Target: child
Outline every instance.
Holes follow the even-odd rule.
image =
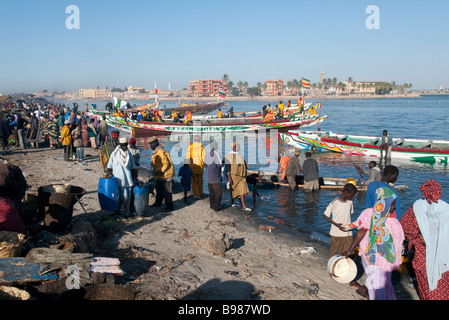
[[[345,231],[344,227],[351,223],[351,215],[353,212],[353,203],[352,199],[357,192],[356,188],[353,184],[349,183],[344,186],[341,194],[329,204],[323,215],[324,218],[331,223],[330,236],[330,243],[329,259],[336,254],[341,254],[348,250],[353,240],[352,231]]]
[[[181,178],[181,185],[183,186],[184,190],[184,201],[186,204],[187,200],[187,194],[191,189],[191,179],[193,174],[192,170],[189,165],[189,159],[185,159],[184,161],[184,165],[179,170],[178,174]]]

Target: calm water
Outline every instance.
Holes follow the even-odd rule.
[[[333,99],[317,101],[322,103],[321,115],[328,115],[328,120],[320,124],[320,130],[342,133],[380,136],[385,128],[393,137],[438,139],[449,140],[449,97],[425,97],[421,98],[360,99]],[[275,216],[276,222],[292,225],[315,238],[328,242],[329,223],[322,218],[323,213],[329,203],[339,195],[338,191],[323,190],[312,194],[298,190],[294,195],[286,188],[260,188],[259,193],[264,196],[271,196],[271,200],[259,200],[254,214],[263,218]],[[404,192],[400,192],[401,208],[403,213],[422,195],[418,187],[429,179],[439,180],[443,188],[443,199],[449,202],[449,168],[443,165],[426,165],[406,161],[398,162],[393,159],[392,164],[397,166],[400,172],[397,184],[406,184],[409,188]],[[320,176],[347,178],[360,178],[352,163],[355,163],[366,169],[370,160],[363,157],[341,155],[332,153],[314,154],[320,166]],[[275,139],[263,138],[251,137],[246,140],[244,150],[245,158],[253,160],[256,152],[263,154],[267,152],[263,149],[265,145],[271,146],[274,151],[278,142],[278,151],[288,153],[292,148]],[[234,112],[260,110],[264,104],[276,105],[274,101],[233,101],[222,111],[227,111],[230,106],[234,106]],[[354,197],[354,221],[365,208],[365,195],[361,193]],[[151,153],[143,138],[137,142],[143,149],[143,165],[149,165]],[[167,141],[167,138],[161,137],[167,151],[171,151],[176,146],[176,142]],[[264,167],[264,159],[250,163],[251,170]],[[223,204],[230,205],[229,194],[225,193]],[[175,107],[177,102],[161,102],[168,107]],[[142,105],[142,101],[130,101],[131,104]],[[107,103],[97,103],[99,109]],[[251,202],[253,197],[247,196],[247,203]],[[222,149],[222,157],[229,149]],[[317,127],[311,127],[307,130],[315,130]],[[301,154],[300,163],[305,160]],[[81,109],[84,103],[79,103]],[[207,184],[204,190],[207,194]]]

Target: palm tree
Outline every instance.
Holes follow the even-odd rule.
[[[261,95],[262,83],[261,82],[257,82],[258,97],[259,96]]]
[[[241,94],[243,85],[243,82],[240,80],[237,84],[237,86],[239,90],[239,96]]]
[[[223,85],[226,85],[230,80],[228,75],[226,74],[224,74],[222,78]]]

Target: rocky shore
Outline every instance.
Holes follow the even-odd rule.
[[[84,188],[87,192],[74,207],[73,220],[88,222],[95,226],[94,242],[84,248],[98,257],[111,257],[120,259],[120,267],[125,273],[119,280],[121,284],[134,292],[136,300],[356,300],[365,300],[348,284],[341,284],[332,279],[327,269],[328,245],[304,237],[299,231],[272,221],[267,222],[258,218],[256,213],[247,214],[237,208],[226,208],[218,213],[210,209],[207,196],[200,200],[189,199],[187,204],[183,202],[183,192],[179,185],[175,184],[174,193],[175,210],[170,212],[157,208],[149,208],[144,216],[125,219],[115,216],[110,212],[101,210],[97,194],[99,178],[104,175],[97,149],[85,149],[86,159],[84,163],[62,161],[63,150],[39,149],[14,150],[2,156],[3,160],[19,166],[22,170],[29,186],[28,193],[35,194],[40,186],[64,183]],[[406,273],[396,273],[394,280],[397,297],[402,300],[418,300],[410,275]],[[365,279],[361,270],[357,279],[362,285]],[[268,225],[276,229],[260,228]],[[155,198],[150,195],[150,206]]]

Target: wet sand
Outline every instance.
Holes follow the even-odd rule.
[[[74,207],[74,220],[100,221],[109,218],[115,223],[114,230],[98,237],[96,247],[92,249],[95,256],[119,258],[125,274],[121,280],[124,285],[134,291],[137,300],[177,300],[182,299],[211,300],[365,300],[348,284],[340,284],[331,277],[327,269],[328,245],[304,237],[298,230],[269,221],[259,219],[255,213],[245,213],[238,208],[225,208],[218,213],[210,209],[207,194],[200,200],[194,200],[191,195],[187,204],[183,202],[183,192],[177,182],[174,188],[174,211],[167,212],[160,208],[149,207],[144,216],[122,220],[114,218],[111,212],[102,211],[98,199],[98,181],[104,174],[100,163],[98,150],[85,148],[86,161],[82,164],[63,161],[63,150],[43,149],[15,150],[1,157],[5,160],[17,165],[21,168],[29,186],[28,193],[37,194],[38,187],[63,183],[83,187],[87,192]],[[398,300],[417,300],[418,297],[408,274],[396,273],[394,280]],[[358,282],[364,284],[363,271],[359,271]],[[273,230],[261,229],[260,226],[273,226]],[[150,195],[150,206],[154,201],[154,197]]]

